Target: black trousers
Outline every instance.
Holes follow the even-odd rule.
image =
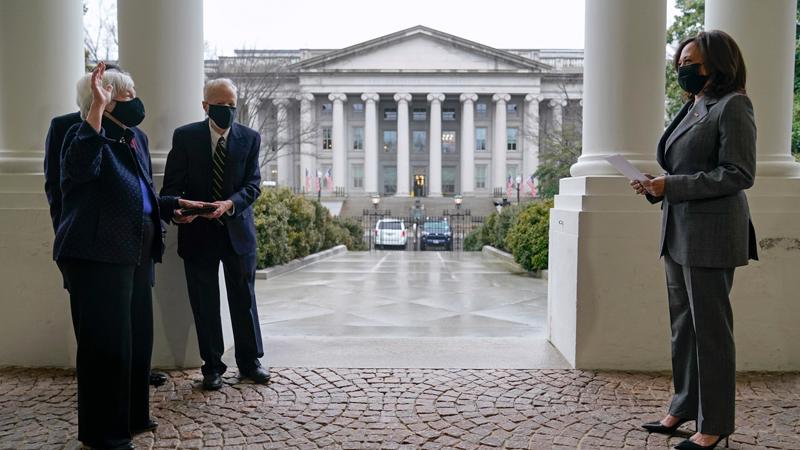
[[[74,325],[78,342],[77,361],[79,440],[90,447],[113,447],[123,445],[131,441],[131,429],[140,428],[149,422],[149,375],[153,341],[151,252],[154,229],[153,222],[146,218],[144,227],[142,253],[139,265],[125,265],[75,259],[62,260],[62,264],[69,284],[74,316],[78,320]]]
[[[203,255],[184,258],[184,264],[190,301],[196,326],[200,355],[204,362],[202,369],[203,374],[223,374],[228,367],[222,362],[222,356],[225,350],[220,312],[219,264],[222,262],[234,339],[236,363],[240,371],[248,371],[260,366],[259,358],[263,357],[263,346],[254,288],[256,261],[255,251],[247,255],[239,255],[233,250],[227,231],[223,226],[213,228]]]
[[[670,414],[681,418],[696,419],[698,432],[714,435],[727,435],[735,430],[735,375],[736,369],[732,311],[729,298],[734,276],[734,268],[708,268],[681,266],[665,254],[665,262],[672,335],[672,362],[675,393],[670,406]]]

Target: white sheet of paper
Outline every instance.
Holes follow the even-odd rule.
[[[637,180],[642,181],[648,178],[626,159],[618,154],[617,154],[606,157],[606,159],[609,163],[630,180]]]

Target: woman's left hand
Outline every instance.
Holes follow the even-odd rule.
[[[661,197],[664,195],[665,181],[666,176],[661,176],[648,180],[644,180],[641,184],[646,190],[649,194],[655,197]]]

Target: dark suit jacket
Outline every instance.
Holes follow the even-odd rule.
[[[227,155],[223,179],[223,196],[234,203],[234,215],[222,215],[232,247],[237,254],[245,256],[256,252],[256,235],[251,205],[260,194],[260,178],[259,162],[260,136],[256,131],[234,122],[229,132],[227,142]],[[167,197],[212,202],[212,158],[211,137],[208,120],[181,126],[174,131],[172,148],[168,156],[161,195]],[[178,225],[178,254],[184,258],[203,256],[208,246],[206,241],[217,225],[212,221],[199,217],[190,223]]]
[[[175,200],[158,198],[153,187],[150,155],[147,136],[137,128],[131,128],[136,140],[136,150],[132,151],[129,146],[106,138],[103,130],[99,135],[86,121],[73,126],[67,134],[61,157],[61,187],[63,194],[63,209],[54,244],[54,260],[73,258],[110,263],[135,265],[139,263],[143,228],[143,204],[139,176],[144,177],[154,210],[155,236],[162,235],[161,217],[175,208]],[[152,253],[154,260],[160,262],[164,247],[161,239],[154,239]]]
[[[744,190],[753,186],[756,168],[756,132],[752,105],[747,95],[732,93],[718,99],[702,98],[695,104],[687,103],[662,136],[658,147],[657,160],[666,173],[664,196],[659,198],[647,197],[653,204],[662,200],[661,256],[667,250],[673,260],[685,266],[724,268],[746,265],[749,259],[757,260],[757,243]]]
[[[62,197],[60,185],[60,174],[61,152],[64,139],[69,129],[75,124],[81,122],[80,113],[76,112],[53,118],[50,125],[46,138],[44,159],[45,191],[48,200],[54,232],[57,230],[61,214],[62,204]]]

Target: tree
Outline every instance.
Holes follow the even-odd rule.
[[[85,63],[88,71],[97,61],[103,60],[108,61],[117,59],[118,51],[117,14],[116,1],[93,0],[95,1],[84,1],[83,7],[84,19],[84,43]]]
[[[675,16],[675,21],[667,30],[667,44],[671,50],[667,53],[666,68],[666,121],[670,121],[679,111],[687,98],[677,82],[677,74],[673,65],[673,56],[678,44],[685,38],[696,34],[704,29],[704,22],[705,0],[676,0],[676,6],[680,13]]]
[[[568,111],[565,107],[560,124],[554,120],[551,126],[545,128],[545,132],[541,135],[540,142],[539,164],[533,176],[538,180],[537,195],[543,198],[551,198],[558,193],[560,179],[570,177],[570,167],[576,163],[582,151],[582,108],[578,108],[575,112],[574,120],[565,120]],[[569,103],[569,97],[566,87],[563,83],[560,87],[563,95]]]

